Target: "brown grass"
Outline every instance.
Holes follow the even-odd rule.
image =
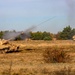
[[[10,62],[12,61],[11,71],[11,75],[48,75],[52,74],[50,75],[56,75],[53,73],[57,72],[61,72],[61,71],[64,67],[65,65],[66,67],[71,66],[73,71],[75,68],[75,41],[71,41],[67,40],[68,41],[62,40],[61,41],[59,40],[55,41],[12,41],[10,42],[20,46],[20,48],[22,51],[23,52],[16,53],[0,54],[0,75],[2,74],[2,75],[7,73],[7,75],[10,68]],[[65,63],[45,63],[43,59],[43,52],[49,48],[54,48],[56,45],[60,50],[60,48],[64,50],[67,54],[71,56],[71,60],[72,59],[70,63],[69,62]]]

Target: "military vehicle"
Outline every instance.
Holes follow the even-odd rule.
[[[8,40],[0,39],[0,53],[6,53],[19,52],[20,51],[19,49],[19,45],[18,47],[17,45],[12,43]]]
[[[72,38],[75,42],[75,34]]]

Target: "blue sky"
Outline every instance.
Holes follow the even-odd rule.
[[[32,26],[36,26],[42,22],[50,18],[54,17],[53,19],[38,26],[34,31],[46,31],[50,32],[55,33],[62,30],[62,29],[68,25],[72,25],[70,26],[75,27],[75,21],[74,23],[75,17],[74,19],[75,14],[74,16],[75,12],[75,0],[0,0],[0,30],[15,30],[22,31],[27,29],[31,27]]]

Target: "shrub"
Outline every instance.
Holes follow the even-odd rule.
[[[52,40],[52,39],[49,35],[48,37],[46,37],[42,40]]]
[[[44,60],[46,63],[62,63],[69,62],[70,58],[69,54],[68,56],[67,53],[65,51],[60,48],[56,47],[52,48],[48,48],[47,50],[45,50],[43,54]]]

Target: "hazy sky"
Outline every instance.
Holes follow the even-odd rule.
[[[36,26],[42,22],[50,18],[54,17],[53,19],[46,22],[38,26],[34,31],[47,31],[55,33],[62,30],[62,29],[68,25],[72,25],[70,26],[75,27],[75,14],[74,16],[75,12],[75,0],[0,0],[0,30],[16,30],[20,31],[25,30],[34,25],[35,26]]]

